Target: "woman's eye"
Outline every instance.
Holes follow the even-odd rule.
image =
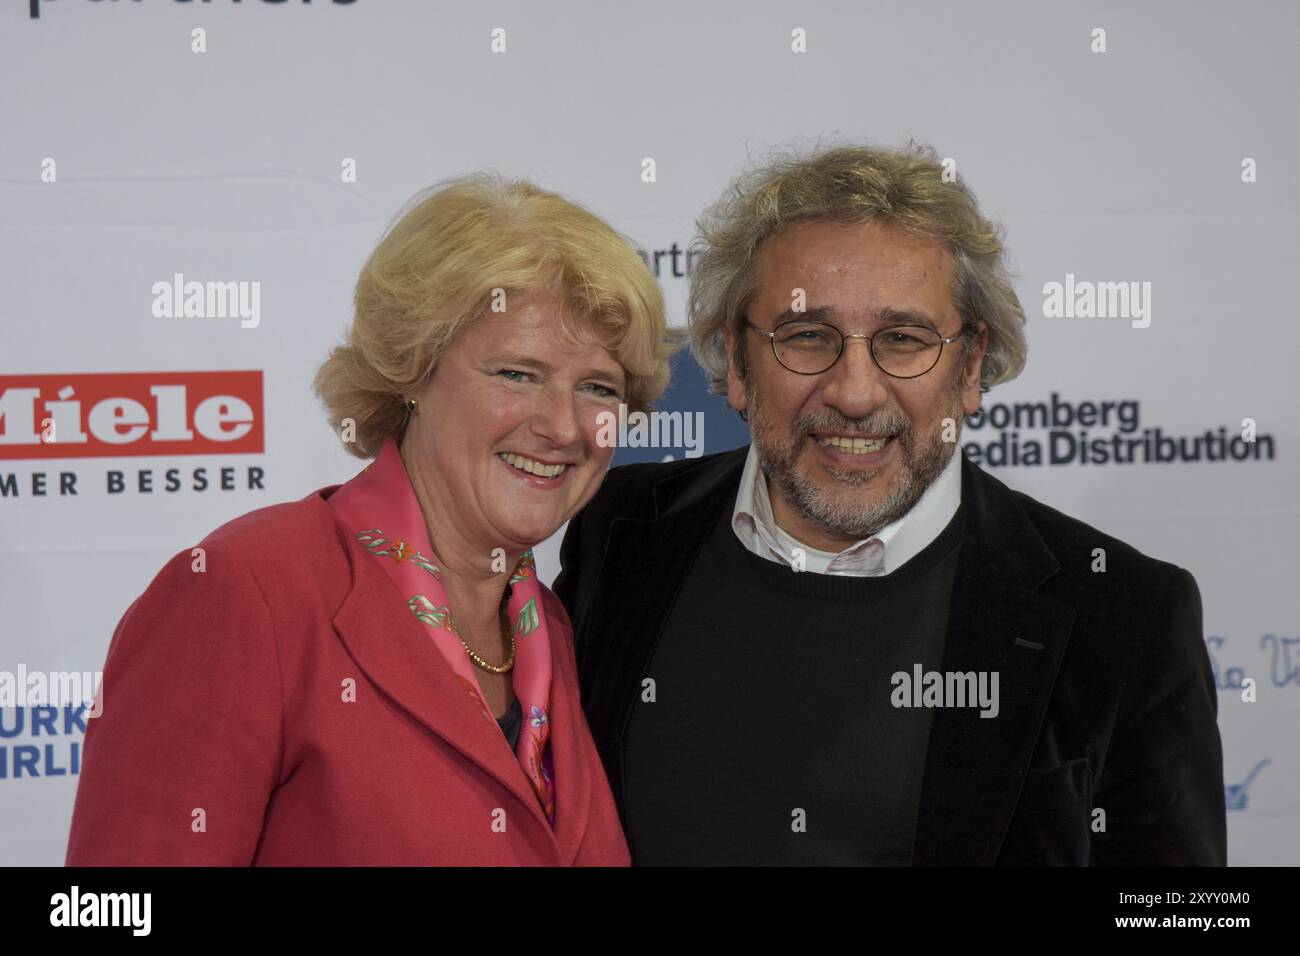
[[[616,390],[605,385],[597,383],[591,383],[588,387],[595,391],[599,396],[610,398],[618,398],[619,394]]]
[[[510,381],[521,382],[526,380],[531,376],[527,372],[511,369],[503,369],[496,374],[507,377]]]

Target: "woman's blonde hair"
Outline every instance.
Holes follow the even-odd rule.
[[[337,432],[351,419],[355,440],[344,444],[356,457],[374,458],[385,438],[403,434],[409,417],[404,398],[423,389],[448,344],[462,327],[487,313],[495,298],[535,293],[551,294],[560,305],[564,329],[578,340],[597,344],[613,352],[627,373],[625,401],[631,410],[646,411],[668,385],[670,358],[678,338],[666,328],[663,297],[656,280],[630,244],[601,219],[575,203],[524,180],[508,180],[495,173],[480,173],[434,185],[410,200],[362,268],[355,290],[355,314],[344,344],[334,348],[315,376],[314,386]]]
[[[738,344],[736,357],[742,378],[746,373],[742,318],[759,291],[758,250],[763,241],[793,222],[818,218],[853,225],[870,221],[898,226],[913,236],[944,245],[953,257],[953,301],[963,321],[965,346],[974,338],[970,327],[981,320],[988,324],[988,341],[980,378],[984,388],[1013,378],[1023,369],[1027,348],[1023,327],[1025,317],[1005,262],[1002,229],[981,214],[975,197],[962,181],[948,176],[934,149],[914,143],[900,150],[855,146],[834,147],[810,156],[790,155],[743,175],[699,221],[688,308],[692,353],[705,371],[713,391],[725,392],[727,365],[725,332],[731,330]]]

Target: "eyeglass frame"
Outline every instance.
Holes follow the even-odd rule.
[[[903,328],[917,328],[938,334],[936,329],[910,323],[901,323],[881,328],[870,334],[861,333],[847,334],[831,323],[796,317],[781,321],[770,331],[757,326],[746,314],[741,317],[744,324],[750,328],[769,337],[773,355],[780,366],[793,374],[809,376],[824,374],[836,365],[843,355],[847,340],[853,338],[866,339],[873,363],[884,374],[903,380],[910,380],[927,374],[936,367],[941,359],[944,346],[960,340],[968,331],[978,329],[978,325],[964,322],[956,334],[950,337],[940,337],[937,343],[939,347],[933,364],[923,372],[908,376],[901,376],[884,369],[874,351],[874,338],[882,333]],[[776,348],[776,333],[782,327],[794,323],[803,323],[823,325],[837,332],[840,337],[840,343],[835,357],[827,367],[817,372],[801,372],[789,367],[781,360]]]

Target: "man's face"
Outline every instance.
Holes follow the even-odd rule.
[[[804,543],[821,550],[839,551],[906,514],[947,464],[958,443],[943,441],[946,418],[954,421],[949,438],[958,436],[962,418],[979,408],[979,380],[987,333],[982,325],[968,356],[959,341],[943,346],[939,364],[919,378],[903,379],[888,376],[874,363],[866,339],[847,339],[837,364],[819,375],[799,375],[778,364],[768,337],[745,327],[748,374],[742,379],[735,360],[735,338],[728,333],[728,399],[733,408],[747,411],[758,456],[768,479],[776,523]],[[764,242],[759,254],[760,291],[747,312],[751,323],[767,331],[792,315],[797,288],[805,292],[804,312],[818,313],[845,334],[868,334],[898,324],[927,325],[946,338],[959,334],[962,322],[951,297],[952,260],[945,247],[913,238],[895,227],[875,224],[844,225],[822,220],[797,222]],[[851,439],[887,439],[877,451],[853,450]]]

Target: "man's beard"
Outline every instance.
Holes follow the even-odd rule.
[[[910,421],[899,411],[884,408],[855,421],[830,408],[798,417],[790,424],[789,442],[782,442],[766,421],[750,375],[746,388],[751,431],[757,455],[773,491],[780,494],[792,509],[828,535],[860,540],[870,537],[908,513],[949,462],[958,442],[943,442],[941,432],[928,436],[918,436]],[[843,495],[825,491],[796,463],[810,432],[894,435],[902,466],[895,479],[876,502],[846,500]],[[825,469],[840,489],[860,486],[874,479],[882,469],[840,469],[832,466]],[[955,375],[945,416],[952,419],[957,431],[963,417],[961,404],[962,376],[960,368]]]

